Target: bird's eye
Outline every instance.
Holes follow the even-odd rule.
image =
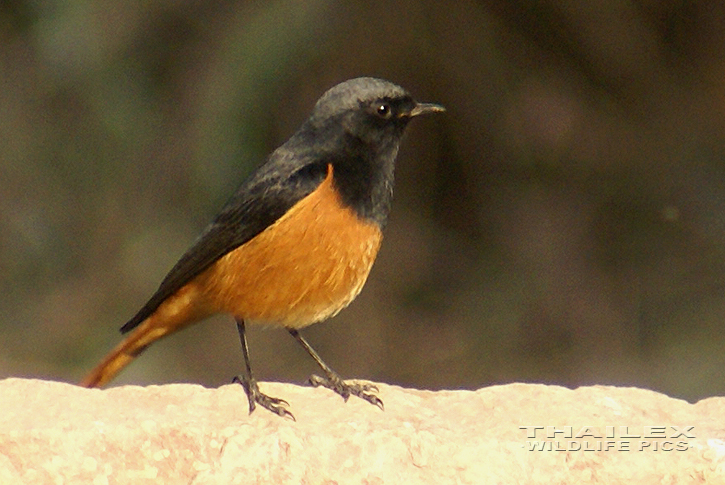
[[[377,114],[381,117],[381,118],[386,119],[390,117],[392,112],[389,104],[386,104],[382,103],[384,104],[379,104],[376,109]]]

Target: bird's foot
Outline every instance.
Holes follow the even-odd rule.
[[[249,405],[249,413],[251,414],[255,409],[257,404],[273,413],[282,417],[286,417],[296,421],[294,415],[288,410],[289,404],[287,401],[264,394],[260,391],[257,382],[253,379],[249,379],[244,376],[235,376],[233,382],[241,384],[247,394]]]
[[[341,396],[346,402],[351,395],[354,395],[378,407],[382,410],[384,409],[383,401],[374,394],[378,392],[377,386],[370,384],[354,382],[345,382],[339,375],[334,374],[328,374],[324,377],[313,375],[308,380],[309,384],[315,387],[321,386],[332,390]]]

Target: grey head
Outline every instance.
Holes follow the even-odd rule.
[[[374,221],[382,227],[386,222],[392,198],[395,160],[405,128],[411,119],[421,114],[444,111],[442,106],[430,103],[419,103],[402,87],[385,80],[368,77],[360,77],[343,82],[326,91],[315,105],[310,116],[300,128],[276,153],[279,158],[286,159],[295,167],[318,181],[329,163],[334,167],[335,185],[346,204],[354,209],[363,218]],[[297,176],[296,181],[304,180]]]
[[[445,111],[442,106],[430,103],[419,103],[403,88],[391,82],[381,79],[369,77],[361,77],[345,81],[331,88],[320,97],[307,122],[319,130],[336,126],[342,128],[346,133],[364,141],[379,142],[380,137],[385,137],[398,143],[406,125],[413,117],[430,112]]]

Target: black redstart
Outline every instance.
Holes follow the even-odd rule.
[[[245,362],[244,374],[234,379],[242,384],[248,397],[250,413],[257,404],[281,416],[293,417],[285,401],[262,394],[252,373],[245,334],[245,323],[261,322],[285,327],[321,367],[324,377],[312,376],[311,383],[332,389],[346,399],[352,394],[382,407],[374,386],[346,382],[326,364],[298,332],[301,328],[334,316],[361,292],[379,249],[392,198],[395,160],[404,129],[413,116],[445,110],[440,105],[416,102],[406,90],[388,81],[368,77],[353,79],[334,86],[319,99],[310,116],[293,136],[269,156],[265,163],[245,181],[193,245],[174,266],[147,303],[120,330],[131,333],[81,382],[84,387],[100,387],[110,380],[154,341],[217,313],[229,313],[236,319]]]

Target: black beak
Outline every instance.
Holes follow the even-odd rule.
[[[413,117],[429,113],[440,112],[446,111],[444,107],[440,105],[432,103],[417,103],[413,108],[408,114],[408,116]]]

